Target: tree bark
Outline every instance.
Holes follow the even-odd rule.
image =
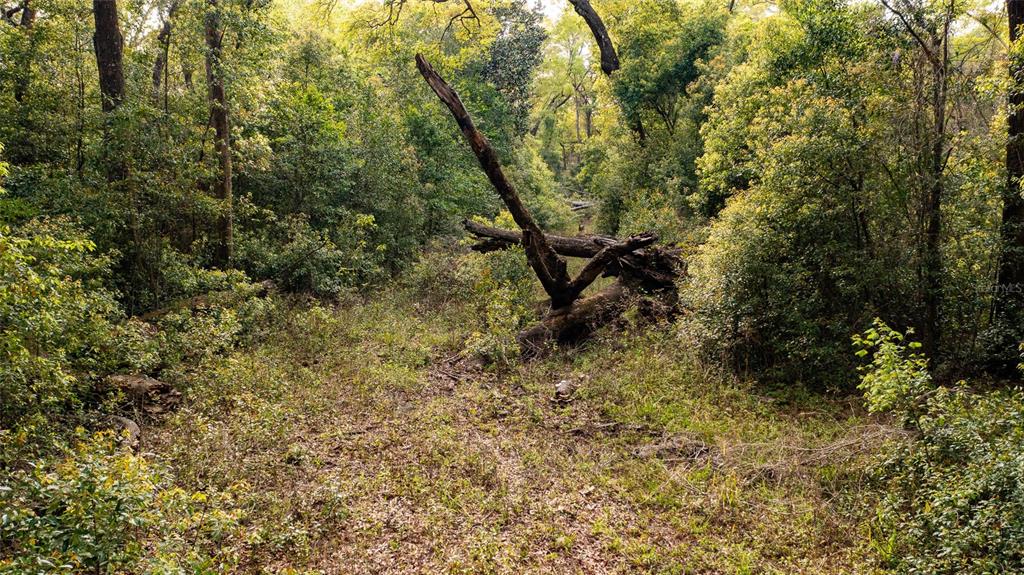
[[[484,225],[471,220],[465,220],[463,224],[465,229],[478,238],[478,242],[471,249],[484,253],[505,249],[514,245],[522,245],[522,235],[521,231],[508,230]],[[568,237],[548,234],[546,237],[549,244],[556,253],[563,256],[582,258],[592,258],[602,249],[602,240],[616,240],[608,236],[592,236]]]
[[[593,35],[600,51],[602,71],[607,75],[619,69],[620,65],[618,57],[605,25],[600,17],[591,5],[589,0],[569,0],[577,14],[581,16],[587,24]]]
[[[125,84],[123,62],[123,39],[119,26],[116,0],[93,0],[93,9],[95,28],[93,40],[99,78],[101,106],[106,118],[104,129],[104,162],[106,167],[108,183],[123,182],[128,176],[128,164],[123,146],[118,145],[120,139],[110,121],[110,115],[120,107],[125,98]],[[137,217],[133,199],[129,192],[130,200],[129,212],[130,226],[137,249],[139,238]]]
[[[102,110],[108,113],[117,109],[124,99],[125,89],[123,66],[123,38],[119,28],[116,0],[93,0],[93,11],[95,23],[94,46],[99,76]]]
[[[230,140],[229,110],[225,90],[223,67],[223,34],[219,0],[209,0],[209,10],[205,19],[205,41],[207,49],[205,60],[211,121],[214,128],[214,144],[217,154],[219,171],[214,188],[215,195],[222,203],[217,229],[219,235],[215,257],[219,265],[225,268],[231,265],[233,254],[233,225],[232,166]]]
[[[32,73],[31,66],[34,53],[34,46],[35,42],[34,38],[29,38],[29,49],[27,54],[25,54],[20,64],[14,90],[14,95],[15,101],[19,104],[23,103],[31,78]],[[20,7],[21,15],[18,26],[30,35],[36,19],[36,11],[31,4],[31,0],[25,0]]]
[[[556,308],[571,304],[572,300],[567,297],[570,280],[564,262],[547,244],[546,238],[519,197],[517,192],[505,175],[496,154],[485,136],[477,130],[458,95],[433,69],[421,55],[416,55],[416,64],[421,74],[436,94],[451,112],[488,178],[517,224],[523,231],[523,244],[528,259],[545,290],[552,299],[552,307]]]
[[[596,329],[615,319],[623,312],[627,294],[623,284],[617,282],[591,296],[578,300],[573,306],[549,314],[540,322],[521,332],[517,339],[524,356],[530,358],[543,355],[550,341],[560,344],[573,344],[582,341]]]
[[[942,30],[932,34],[932,84],[931,89],[932,127],[930,155],[928,159],[928,176],[929,184],[925,198],[925,221],[924,301],[925,311],[922,341],[926,354],[938,361],[941,350],[941,313],[943,274],[944,266],[941,251],[941,237],[942,225],[941,210],[944,191],[944,173],[947,150],[946,125],[946,111],[948,88],[948,48],[950,20],[948,14]]]
[[[1006,187],[1003,192],[1001,234],[1001,251],[994,297],[994,318],[999,328],[1008,332],[997,345],[1008,349],[997,350],[998,354],[1014,360],[1019,357],[1017,347],[1021,340],[1024,327],[1024,197],[1021,192],[1024,181],[1024,58],[1017,52],[1016,48],[1024,23],[1024,0],[1006,0],[1011,48],[1009,52],[1009,73],[1011,81],[1008,97],[1008,136],[1005,159],[1007,174]]]
[[[645,293],[652,293],[673,291],[678,280],[686,274],[686,266],[679,249],[662,246],[649,246],[618,257],[604,268],[602,275],[609,277],[620,277],[625,284]],[[569,237],[547,234],[547,240],[553,250],[561,256],[579,258],[594,258],[607,246],[620,241],[612,236],[587,236]],[[466,219],[463,227],[478,239],[471,249],[484,253],[521,245],[521,232],[488,226]]]
[[[123,61],[123,37],[120,30],[116,0],[93,0],[93,11],[95,26],[93,41],[98,71],[102,110],[105,116],[104,133],[104,159],[109,183],[122,187],[129,175],[129,164],[123,138],[124,131],[111,123],[111,116],[123,104],[125,97],[125,85]],[[128,209],[128,226],[131,237],[130,256],[127,262],[129,275],[134,282],[142,271],[142,242],[138,209],[133,187],[129,185],[124,191],[127,197]]]

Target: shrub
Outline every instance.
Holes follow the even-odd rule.
[[[518,332],[535,316],[530,306],[535,296],[536,280],[521,247],[484,254],[470,254],[465,257],[463,265],[467,267],[467,271],[475,280],[472,286],[471,301],[483,320],[478,330],[474,330],[467,343],[467,351],[481,355],[501,366],[509,366],[517,360],[519,353],[517,338]]]
[[[14,235],[8,227],[0,230],[0,428],[10,429],[36,427],[41,432],[48,428],[45,422],[77,411],[93,377],[120,360],[112,356],[114,338],[112,326],[121,313],[112,294],[82,278],[83,272],[105,267],[109,262],[92,254],[94,247],[91,242],[68,231],[69,239],[60,238],[51,233],[35,232],[31,235]]]
[[[976,395],[964,389],[941,392],[928,401],[927,411],[919,420],[919,435],[911,442],[890,446],[875,475],[886,490],[875,525],[875,539],[885,543],[874,546],[882,561],[898,573],[920,573],[962,575],[1024,572],[1024,449],[1024,396],[1018,391]]]
[[[864,371],[861,383],[872,411],[890,411],[902,420],[912,433],[908,441],[889,443],[873,473],[884,493],[871,528],[870,545],[884,566],[898,573],[965,575],[1020,572],[1024,571],[1024,446],[1024,395],[1018,390],[975,393],[961,383],[952,388],[935,386],[925,370],[926,361],[904,342],[904,336],[877,321],[875,328],[854,339],[867,351],[874,350],[872,362]]]
[[[221,548],[221,541],[237,532],[240,513],[232,507],[234,493],[188,493],[171,485],[166,474],[140,457],[118,448],[111,434],[82,435],[78,444],[61,459],[39,460],[0,479],[0,572],[23,573],[222,573],[234,564],[232,551]]]
[[[401,276],[401,283],[418,301],[434,305],[442,305],[454,302],[462,302],[465,294],[470,293],[476,280],[470,276],[470,272],[464,264],[465,254],[454,245],[437,242],[428,246],[408,271]]]
[[[929,373],[927,359],[921,354],[908,351],[922,347],[917,341],[904,343],[905,337],[877,318],[872,328],[853,337],[854,344],[860,347],[856,355],[863,357],[874,351],[870,364],[861,368],[862,376],[859,386],[864,394],[870,412],[893,412],[905,419],[912,426],[921,407],[920,403],[934,387]],[[913,334],[913,330],[908,330],[907,335]]]
[[[516,337],[520,329],[536,316],[531,307],[537,297],[538,284],[522,249],[518,247],[483,254],[474,252],[460,254],[453,246],[435,246],[416,263],[405,277],[403,283],[419,301],[434,305],[444,305],[454,300],[467,301],[481,320],[466,342],[466,352],[480,355],[503,366],[513,363],[519,355]],[[496,218],[492,225],[503,227],[515,227],[506,211]]]
[[[381,281],[385,277],[387,260],[390,256],[384,244],[373,243],[373,237],[378,227],[373,215],[351,214],[339,215],[338,231],[332,232],[314,228],[306,215],[298,214],[279,217],[269,211],[250,207],[246,208],[264,219],[260,228],[251,231],[241,230],[237,243],[237,264],[253,277],[273,279],[283,290],[336,298],[345,291]]]

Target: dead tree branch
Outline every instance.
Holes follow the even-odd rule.
[[[522,229],[522,241],[528,260],[545,290],[552,299],[552,308],[571,304],[571,299],[567,299],[570,282],[565,262],[548,245],[544,234],[527,209],[503,171],[497,156],[486,137],[476,127],[458,95],[433,69],[422,55],[416,55],[416,61],[419,71],[435,93],[451,112],[484,171],[516,223]]]
[[[619,69],[620,65],[616,51],[606,28],[601,18],[593,8],[588,0],[569,0],[577,14],[582,17],[590,29],[598,45],[601,57],[601,69],[607,76]]]
[[[519,232],[499,229],[469,221],[463,225],[481,241],[473,248],[482,251],[491,251],[521,244],[528,261],[551,300],[551,310],[540,324],[522,332],[518,340],[524,353],[530,356],[538,353],[548,341],[567,342],[577,341],[621,314],[628,300],[624,297],[628,288],[658,295],[662,309],[674,310],[676,303],[675,281],[683,269],[677,250],[656,249],[651,246],[658,239],[654,233],[643,233],[623,240],[599,236],[572,238],[546,235],[540,228],[505,175],[497,156],[487,139],[476,127],[458,95],[440,76],[421,55],[416,55],[416,65],[429,86],[450,111],[488,178],[519,228]],[[619,281],[590,297],[581,298],[583,291],[602,276],[618,276]],[[571,279],[563,256],[590,258],[575,279]]]
[[[685,274],[686,268],[679,249],[662,246],[647,246],[616,257],[604,268],[602,275],[609,277],[620,277],[631,286],[648,293],[674,289],[675,282]],[[565,257],[594,258],[607,246],[619,240],[606,236],[586,236],[570,237],[547,234],[547,242],[557,254]],[[471,249],[483,253],[506,249],[513,246],[522,245],[520,232],[487,226],[467,219],[463,223],[465,229],[478,240]]]

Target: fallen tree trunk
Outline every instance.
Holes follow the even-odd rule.
[[[533,356],[545,349],[548,342],[568,343],[578,341],[622,313],[628,289],[657,296],[668,308],[674,308],[676,299],[675,281],[683,270],[678,250],[652,247],[657,240],[656,235],[648,232],[621,239],[604,236],[569,238],[545,234],[533,218],[504,172],[497,155],[485,135],[477,129],[458,95],[421,55],[416,55],[417,68],[429,86],[450,111],[488,178],[519,228],[518,232],[485,226],[467,220],[465,227],[481,240],[474,249],[489,251],[521,245],[528,261],[551,300],[550,311],[541,323],[521,333],[519,339],[524,355]],[[620,281],[594,295],[580,299],[585,289],[602,276],[617,276]],[[575,278],[570,277],[564,257],[589,258]]]
[[[674,290],[676,282],[686,273],[686,266],[679,249],[662,246],[650,246],[621,256],[608,264],[603,273],[604,277],[620,277],[633,288],[649,293],[665,290]],[[505,249],[522,244],[522,232],[488,226],[471,220],[464,220],[464,228],[478,240],[470,249],[483,253]],[[556,253],[562,256],[580,258],[593,258],[609,243],[620,241],[613,237],[597,235],[571,237],[546,234],[547,242]]]
[[[524,330],[519,334],[517,339],[524,356],[531,358],[543,355],[551,341],[560,344],[575,344],[585,339],[597,329],[619,317],[625,308],[627,297],[625,286],[619,281],[592,295],[578,300],[570,307],[552,311],[539,323]]]
[[[488,226],[472,220],[466,219],[463,223],[465,229],[473,235],[477,237],[478,241],[471,249],[483,253],[506,249],[514,245],[522,245],[522,231],[509,230]],[[614,238],[606,236],[591,236],[569,237],[546,234],[547,242],[556,253],[563,256],[582,258],[589,258],[595,256],[602,248],[601,242],[605,240],[618,241]]]

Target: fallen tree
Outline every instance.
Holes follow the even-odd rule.
[[[678,249],[661,246],[651,246],[620,255],[608,263],[601,275],[605,277],[618,277],[636,290],[650,293],[675,289],[675,283],[685,271],[685,266]],[[579,258],[592,258],[598,255],[605,246],[612,245],[621,240],[609,236],[593,235],[571,237],[546,234],[547,243],[559,256]],[[463,224],[465,229],[478,240],[470,249],[483,253],[505,249],[515,245],[522,245],[522,232],[488,226],[472,220],[465,220]]]
[[[520,230],[516,231],[494,228],[470,221],[465,222],[466,229],[480,240],[473,249],[486,252],[521,244],[530,265],[550,299],[550,310],[540,323],[522,332],[519,339],[524,355],[534,355],[543,351],[551,341],[566,343],[578,341],[621,314],[632,292],[658,300],[661,308],[674,309],[676,298],[675,282],[684,270],[678,250],[654,246],[657,236],[649,232],[622,239],[606,236],[565,237],[544,234],[505,175],[497,155],[486,138],[476,127],[458,95],[421,55],[416,55],[416,63],[421,75],[453,116],[487,176]],[[583,298],[583,291],[601,276],[618,278],[614,284],[592,295]],[[571,277],[564,257],[586,258],[587,262],[575,277]]]

